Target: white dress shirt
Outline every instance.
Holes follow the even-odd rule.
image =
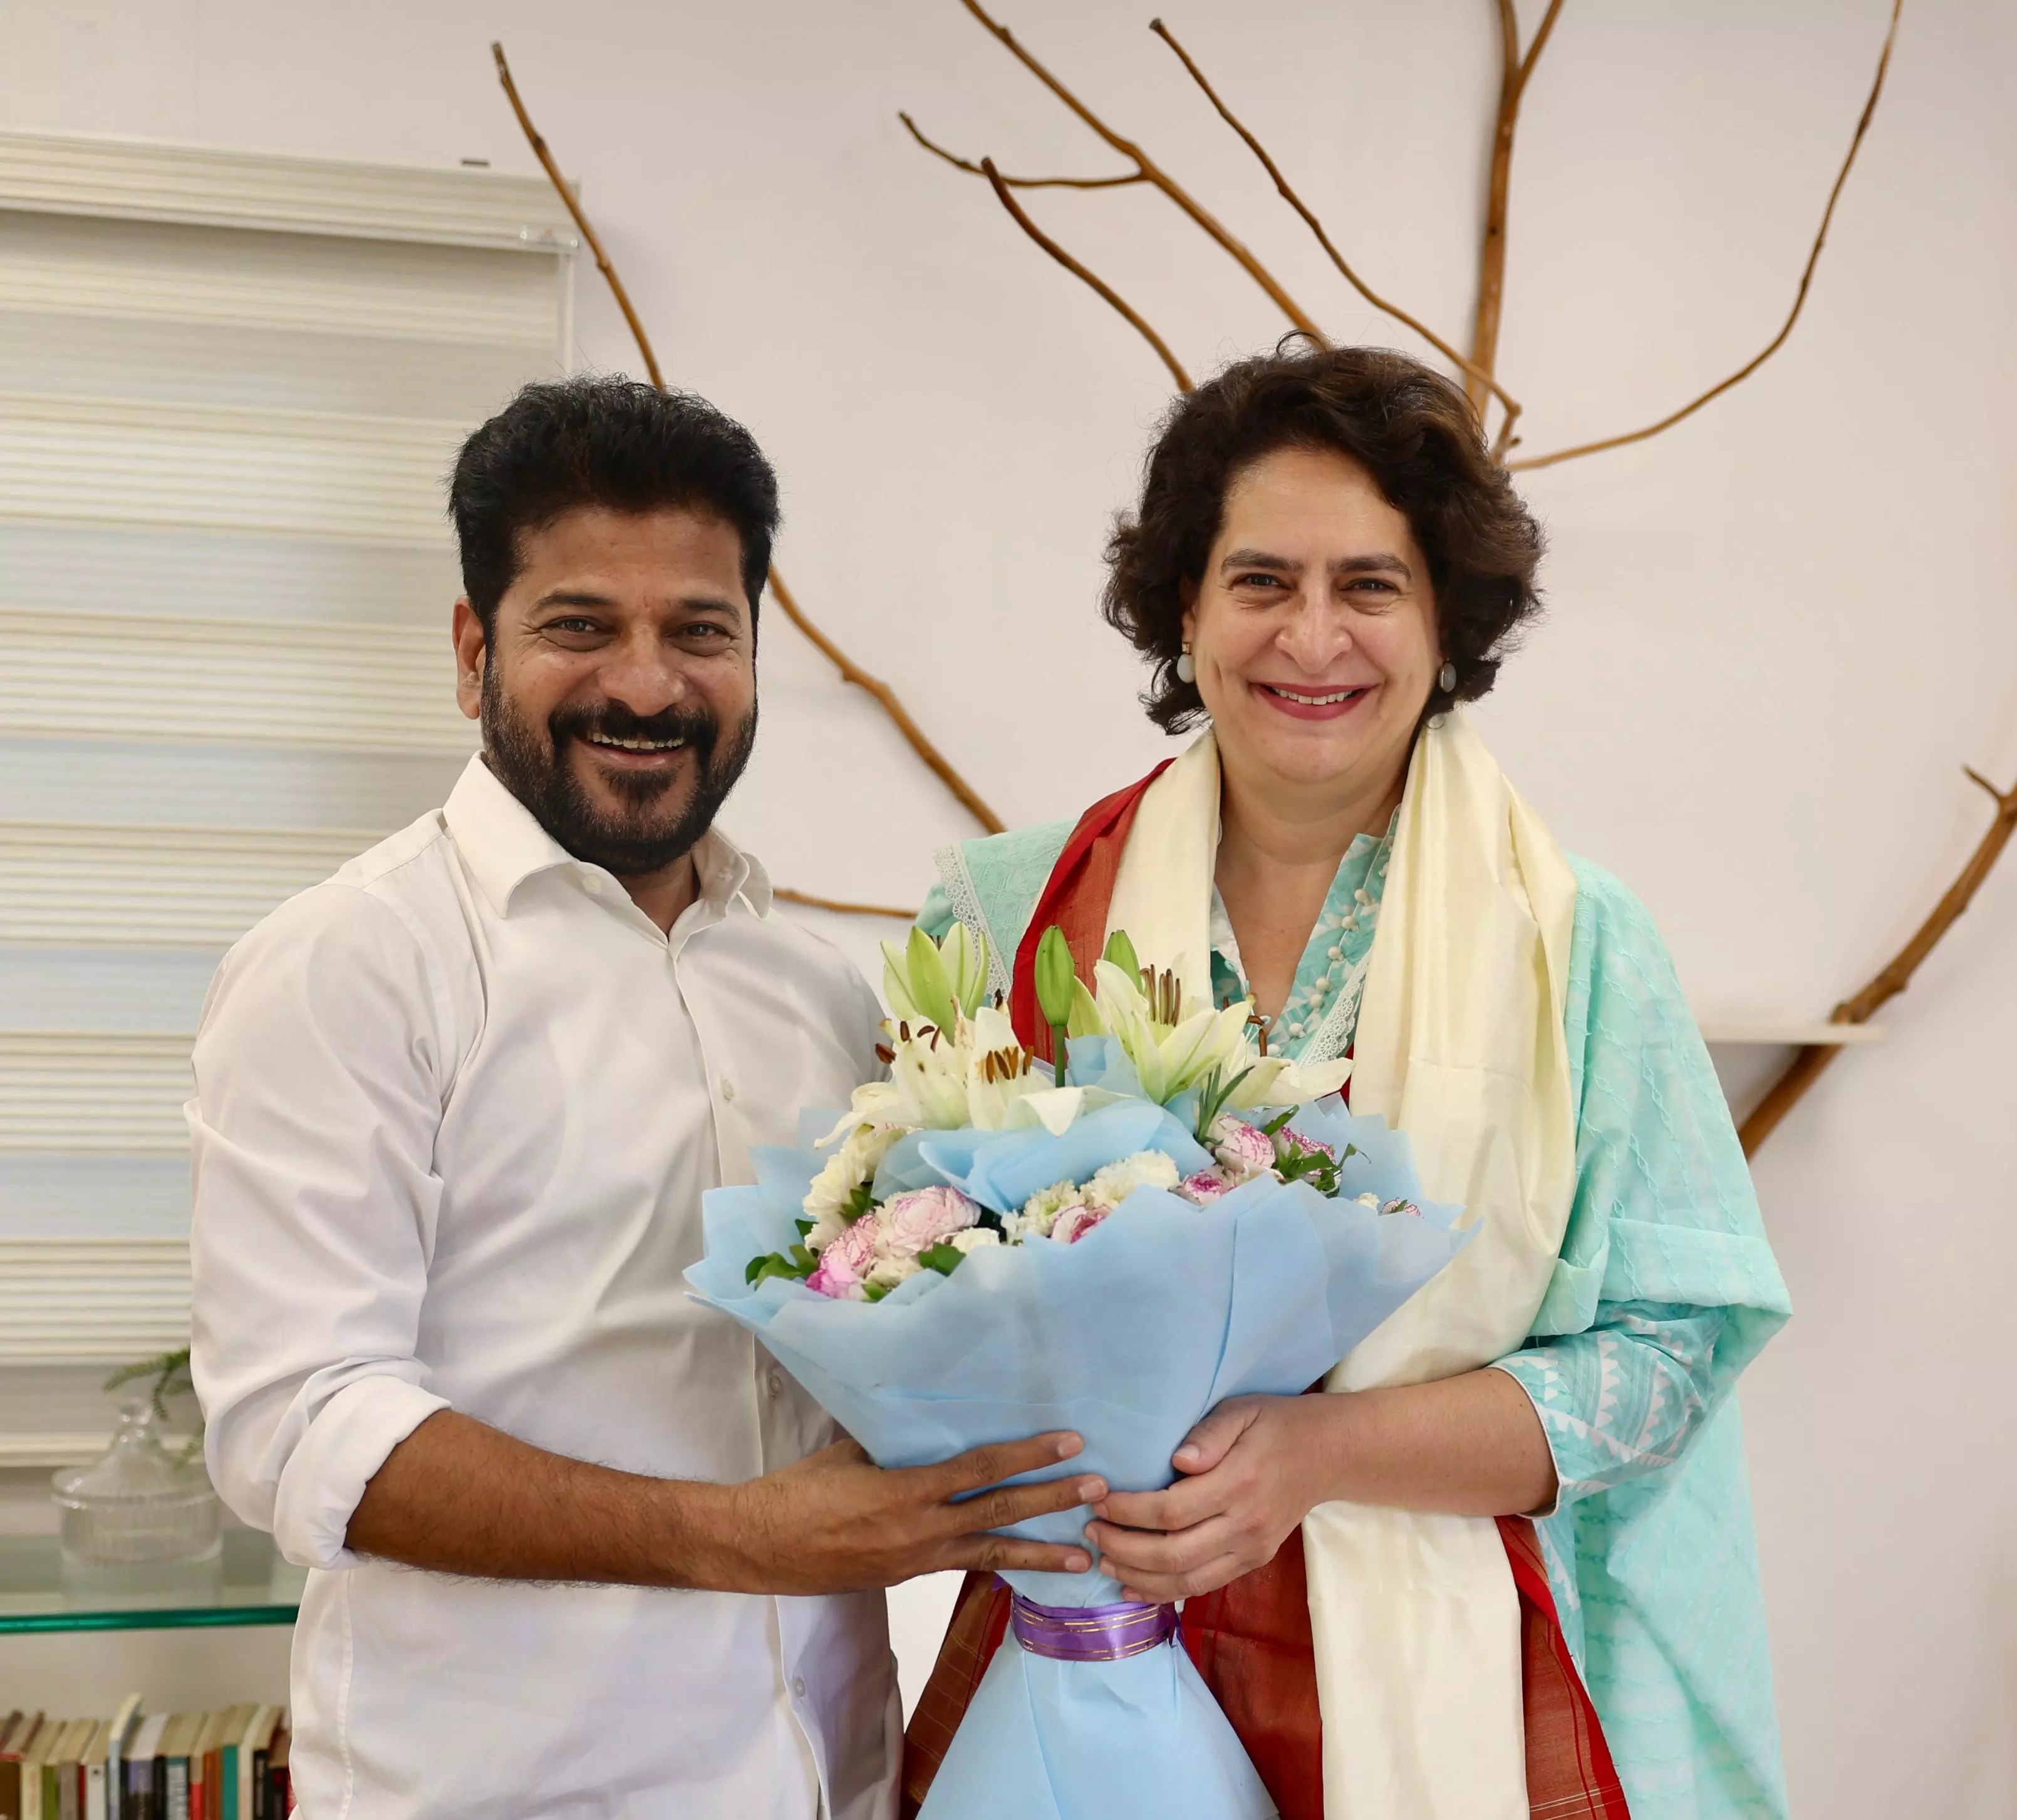
[[[751,1179],[750,1146],[793,1142],[799,1108],[838,1107],[874,1071],[879,1008],[860,975],[828,944],[770,913],[770,890],[757,866],[714,833],[695,850],[701,894],[665,936],[605,870],[573,860],[477,759],[446,804],[273,913],[233,948],[212,984],[194,1055],[194,1363],[212,1475],[229,1505],[312,1572],[294,1643],[292,1773],[307,1820],[626,1815],[742,1820],[879,1820],[893,1812],[900,1719],[881,1594],[806,1598],[456,1580],[356,1557],[345,1547],[350,1514],[387,1453],[434,1410],[452,1407],[547,1450],[643,1474],[727,1482],[783,1466],[835,1438],[834,1426],[741,1327],[687,1299],[681,1273],[702,1253],[702,1191]]]

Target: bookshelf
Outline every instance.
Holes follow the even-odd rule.
[[[175,1569],[170,1574],[107,1587],[67,1583],[54,1535],[0,1536],[0,1634],[283,1625],[296,1620],[305,1573],[279,1558],[269,1536],[254,1530],[227,1529],[223,1537],[221,1558],[204,1569]]]

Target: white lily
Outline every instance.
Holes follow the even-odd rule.
[[[1304,1104],[1339,1091],[1351,1075],[1353,1065],[1350,1059],[1300,1065],[1279,1056],[1257,1056],[1232,1068],[1232,1074],[1239,1074],[1243,1066],[1249,1071],[1224,1100],[1224,1110],[1235,1112],[1248,1111],[1263,1107],[1278,1107]]]
[[[963,1021],[962,1032],[968,1057],[966,1102],[972,1124],[983,1130],[1008,1128],[1019,1103],[1038,1095],[1056,1092],[1051,1071],[1036,1062],[1019,1042],[1009,1017],[998,1008],[983,1005],[976,1009],[969,1021]]]
[[[1218,1011],[1194,996],[1182,995],[1171,976],[1158,976],[1157,1004],[1153,1004],[1140,980],[1104,959],[1096,965],[1097,1003],[1105,1022],[1135,1067],[1146,1096],[1164,1105],[1218,1067],[1229,1078],[1253,1058],[1245,1032],[1250,1007],[1243,1002]]]
[[[956,1128],[970,1122],[967,1085],[972,1060],[965,1019],[956,1032],[948,1032],[933,1026],[900,1024],[891,1067],[891,1084],[900,1096],[903,1124],[931,1128]]]

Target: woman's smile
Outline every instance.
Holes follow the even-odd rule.
[[[1369,700],[1378,684],[1359,684],[1319,690],[1254,681],[1249,686],[1251,692],[1270,707],[1294,719],[1308,721],[1333,721],[1345,717]]]

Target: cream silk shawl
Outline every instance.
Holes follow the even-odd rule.
[[[1563,1018],[1576,890],[1571,868],[1460,714],[1420,735],[1410,764],[1357,1028],[1351,1104],[1406,1131],[1429,1193],[1464,1205],[1478,1236],[1456,1259],[1355,1349],[1326,1381],[1332,1392],[1427,1381],[1469,1371],[1518,1348],[1538,1311],[1562,1241],[1574,1196],[1575,1123]],[[1518,1600],[1495,1522],[1332,1502],[1312,1510],[1303,1525],[1323,1747],[1326,1820],[1527,1820]],[[1219,767],[1214,738],[1207,732],[1145,793],[1124,852],[1110,909],[1109,930],[1125,928],[1142,955],[1174,958],[1188,991],[1210,998],[1210,907],[1219,825]]]

